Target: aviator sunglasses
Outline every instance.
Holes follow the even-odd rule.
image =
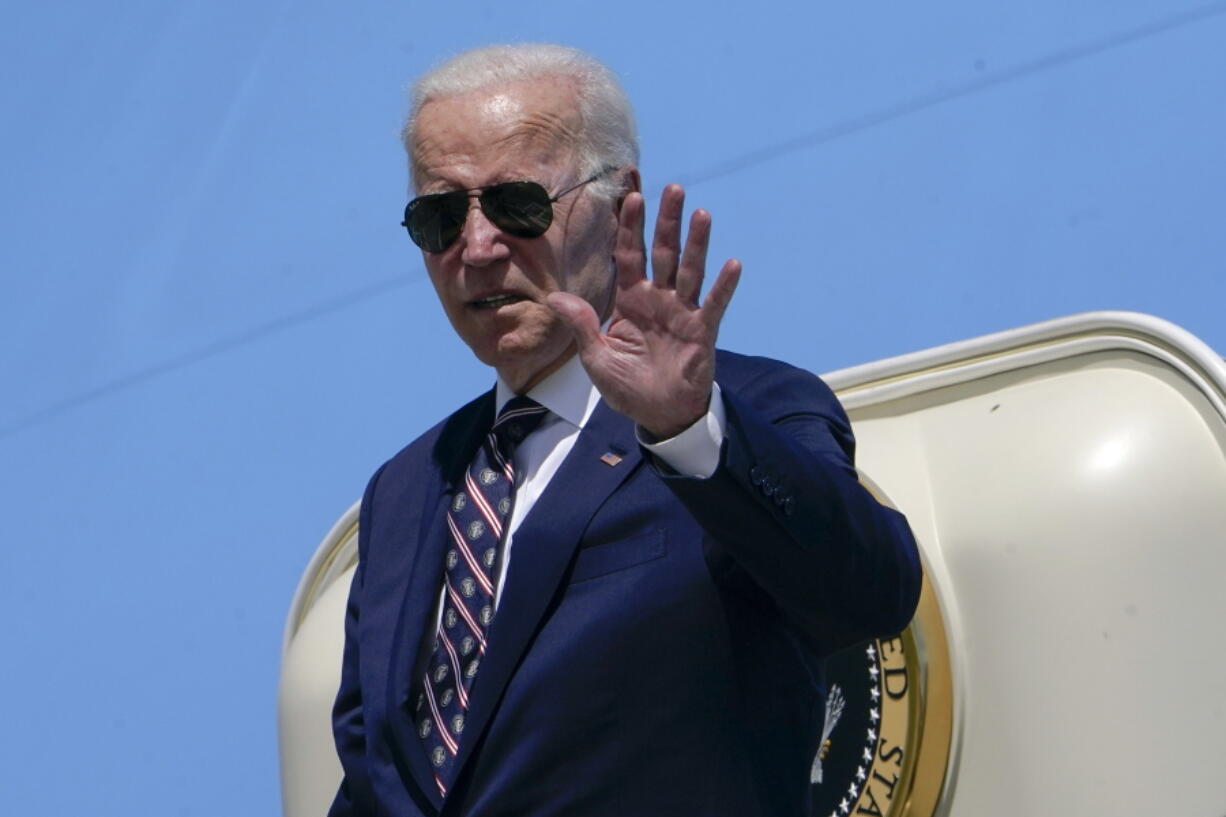
[[[476,193],[482,211],[492,224],[508,234],[523,238],[539,237],[547,231],[553,220],[553,204],[566,195],[615,169],[609,166],[587,179],[552,196],[542,185],[531,181],[515,181],[421,196],[414,199],[406,206],[402,223],[415,243],[425,251],[433,253],[441,252],[453,244],[463,230],[469,208],[469,198]]]

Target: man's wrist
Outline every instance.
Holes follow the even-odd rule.
[[[636,425],[636,435],[640,444],[651,454],[677,473],[690,477],[707,478],[713,474],[719,465],[720,452],[725,434],[726,416],[719,386],[713,383],[707,411],[694,422],[673,436],[663,439],[657,439],[646,429]]]

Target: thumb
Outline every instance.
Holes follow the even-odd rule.
[[[598,341],[600,334],[599,321],[595,311],[589,303],[582,298],[571,293],[555,292],[546,296],[546,303],[563,321],[573,331],[580,354]]]

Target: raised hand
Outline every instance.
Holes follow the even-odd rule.
[[[551,293],[547,303],[568,323],[574,333],[581,362],[605,400],[657,439],[672,437],[706,414],[714,378],[715,346],[719,325],[739,280],[742,265],[734,258],[725,262],[701,306],[697,300],[703,281],[711,224],[710,213],[700,209],[693,212],[683,250],[680,233],[685,191],[674,183],[663,190],[651,251],[652,278],[648,279],[644,231],[645,210],[642,195],[630,192],[622,206],[614,252],[616,271],[616,295],[612,319],[607,331],[602,334],[596,312],[585,300],[568,293]]]

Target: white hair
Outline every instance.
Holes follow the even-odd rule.
[[[410,158],[410,169],[414,170],[415,160],[412,134],[416,118],[423,105],[431,99],[455,96],[494,86],[546,77],[563,77],[574,81],[581,122],[580,142],[576,146],[579,178],[585,179],[606,169],[638,164],[639,154],[633,111],[624,90],[610,69],[592,57],[574,48],[550,44],[490,45],[461,53],[424,74],[412,87],[410,112],[402,132],[402,140]],[[623,194],[623,176],[611,174],[592,183],[592,193],[610,198]]]

